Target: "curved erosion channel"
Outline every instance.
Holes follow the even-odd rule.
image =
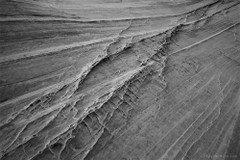
[[[0,139],[0,160],[208,160],[240,160],[240,154],[240,38],[240,0],[181,0],[177,1],[155,0],[146,1],[142,0],[71,0],[67,1],[59,0],[41,0],[35,1],[21,0],[0,0],[0,7]]]

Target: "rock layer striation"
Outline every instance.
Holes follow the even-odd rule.
[[[176,1],[154,0],[147,1],[141,0],[72,0],[68,1],[58,0],[38,0],[34,1],[22,0],[0,0],[0,7],[0,108],[0,160],[160,160],[240,160],[240,154],[240,48],[240,0],[182,0]]]

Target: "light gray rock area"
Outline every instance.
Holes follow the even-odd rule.
[[[0,0],[0,160],[240,160],[240,4],[240,0]]]

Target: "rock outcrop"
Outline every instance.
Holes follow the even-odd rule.
[[[205,160],[209,159],[218,160],[240,160],[240,155],[240,38],[240,0],[181,0],[177,1],[157,0],[71,0],[67,1],[59,0],[0,0],[0,7],[0,108],[0,160],[160,160]]]

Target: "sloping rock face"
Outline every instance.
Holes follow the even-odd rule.
[[[117,0],[4,0],[0,0],[0,138],[0,160],[209,160],[240,160],[240,155],[240,5],[239,0]]]

